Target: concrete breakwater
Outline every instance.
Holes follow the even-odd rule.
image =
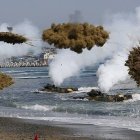
[[[48,63],[44,62],[16,62],[12,63],[4,63],[0,64],[0,67],[3,68],[17,67],[39,67],[48,66]]]

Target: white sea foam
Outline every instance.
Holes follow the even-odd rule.
[[[50,76],[29,76],[23,77],[25,76],[21,77],[13,77],[16,79],[33,79],[44,78],[48,78]]]
[[[5,71],[3,72],[10,73],[20,73],[24,71],[20,71],[10,70],[9,71]]]
[[[133,97],[133,101],[137,101],[140,100],[140,94],[133,94],[132,97]]]
[[[126,102],[132,102],[139,101],[140,99],[140,94],[132,94],[132,99],[125,101]]]
[[[85,124],[92,125],[90,124],[101,126],[106,126],[120,128],[124,128],[133,130],[138,131],[140,131],[140,123],[139,118],[131,119],[133,118],[126,118],[128,117],[124,118],[125,117],[121,118],[117,117],[119,118],[113,117],[108,117],[104,118],[106,117],[99,118],[101,117],[95,118],[91,118],[85,117],[87,118],[81,117],[24,117],[25,118],[24,119],[41,120],[47,121],[60,122],[61,125],[61,123],[70,124]],[[23,118],[23,117],[21,117],[19,118]]]
[[[100,88],[96,87],[82,87],[78,88],[78,91],[76,93],[88,92],[92,90],[93,89],[98,90]]]
[[[30,110],[43,111],[49,111],[53,109],[54,108],[56,108],[54,106],[42,105],[37,104],[35,105],[29,105],[21,106],[21,108]]]

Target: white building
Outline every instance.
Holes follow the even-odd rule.
[[[44,60],[53,59],[54,59],[55,55],[55,54],[48,52],[47,51],[44,55]]]

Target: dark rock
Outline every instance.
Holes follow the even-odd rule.
[[[51,92],[64,93],[70,93],[76,91],[78,91],[78,88],[70,88],[72,87],[65,88],[61,87],[57,87],[54,85],[48,84],[45,86],[44,87],[41,91]]]
[[[81,96],[71,97],[74,99],[87,99],[92,101],[92,100],[96,101],[109,102],[123,102],[121,101],[132,99],[132,95],[128,94],[122,95],[124,94],[111,95],[105,94],[107,93],[102,93],[101,91],[92,89],[91,91],[86,94],[88,95]],[[40,91],[59,93],[70,93],[76,91],[78,91],[78,88],[74,88],[68,87],[69,88],[61,87],[57,87],[54,85],[48,84]]]
[[[87,93],[88,97],[86,98],[89,100],[99,101],[108,102],[123,102],[121,101],[132,99],[132,95],[125,95],[121,94],[113,95],[108,95],[105,93],[103,93],[100,91],[92,89],[91,91]]]
[[[77,97],[73,97],[73,99],[77,99],[82,100],[86,99],[86,97],[82,96],[79,97],[78,95]]]
[[[100,91],[92,89],[91,91],[87,93],[90,97],[103,96],[104,94]]]
[[[128,94],[129,95],[124,95],[125,100],[132,99],[132,95]]]

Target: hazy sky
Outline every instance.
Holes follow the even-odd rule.
[[[51,23],[56,22],[67,22],[69,19],[69,15],[74,13],[75,10],[80,10],[83,16],[85,22],[102,24],[105,15],[109,13],[127,12],[134,12],[136,7],[140,7],[140,0],[0,0],[0,23],[6,22],[11,24],[11,25],[24,21],[24,19],[27,19],[31,21],[37,26],[42,29],[43,28],[48,27]]]

